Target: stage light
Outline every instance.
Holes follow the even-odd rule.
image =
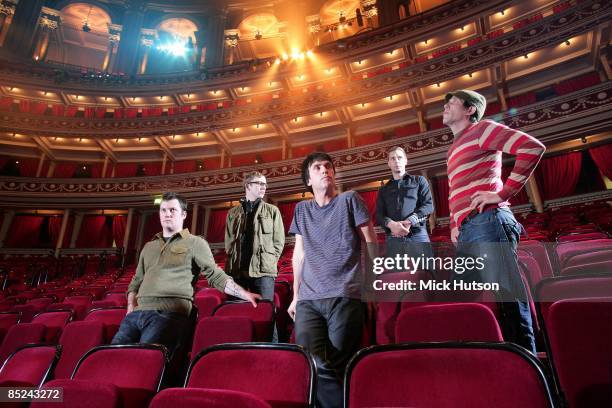
[[[287,53],[283,53],[281,57],[282,57],[282,59],[286,61],[287,60],[289,59],[289,55]]]
[[[306,53],[306,56],[310,58],[311,58],[315,55],[314,54],[312,50],[308,50]]]
[[[186,41],[177,37],[175,40],[171,42],[158,45],[157,49],[161,51],[172,55],[176,57],[185,55],[187,51],[186,45]]]
[[[275,64],[277,65],[281,63],[281,59],[277,57],[275,60]]]
[[[570,44],[570,40],[567,40],[564,42],[566,46],[570,46],[571,42]]]

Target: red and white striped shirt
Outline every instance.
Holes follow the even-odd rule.
[[[496,192],[504,201],[500,202],[498,206],[509,206],[507,200],[518,192],[525,184],[545,151],[545,146],[535,138],[527,134],[490,120],[483,120],[467,128],[455,137],[447,156],[449,188],[450,226],[452,234],[454,229],[459,228],[463,220],[470,212],[471,195],[478,191]],[[515,165],[505,184],[501,181],[502,157],[502,151],[516,156]]]

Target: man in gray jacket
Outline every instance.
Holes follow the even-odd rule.
[[[227,258],[225,267],[226,273],[234,278],[240,284],[259,294],[265,299],[273,301],[274,295],[274,282],[278,272],[277,264],[283,250],[285,239],[285,234],[281,214],[277,207],[262,200],[266,192],[267,184],[265,176],[258,172],[251,172],[244,177],[245,197],[240,200],[240,205],[233,207],[228,213],[226,221],[225,238],[225,247]]]

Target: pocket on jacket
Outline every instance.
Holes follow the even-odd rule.
[[[171,248],[167,258],[167,265],[172,266],[177,266],[184,265],[185,263],[188,251],[188,248],[184,247],[176,246]]]
[[[270,253],[265,250],[260,251],[260,271],[266,273],[273,273],[277,271],[277,265],[278,259],[277,261],[276,253]]]
[[[261,218],[260,220],[262,233],[267,234],[269,234],[273,232],[273,223],[271,218],[265,217],[267,218]]]

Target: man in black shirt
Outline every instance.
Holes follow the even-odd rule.
[[[415,246],[409,244],[430,242],[427,230],[427,218],[433,211],[433,204],[428,182],[425,177],[412,175],[406,172],[407,158],[404,149],[400,147],[393,147],[387,152],[388,158],[388,165],[392,172],[392,176],[385,185],[381,186],[378,192],[376,210],[376,216],[378,224],[385,228],[387,236],[387,256],[392,256],[398,253],[414,252],[412,256],[417,256],[424,252]],[[428,244],[424,247],[427,251],[429,255],[430,248]],[[407,251],[413,246],[414,251]]]

